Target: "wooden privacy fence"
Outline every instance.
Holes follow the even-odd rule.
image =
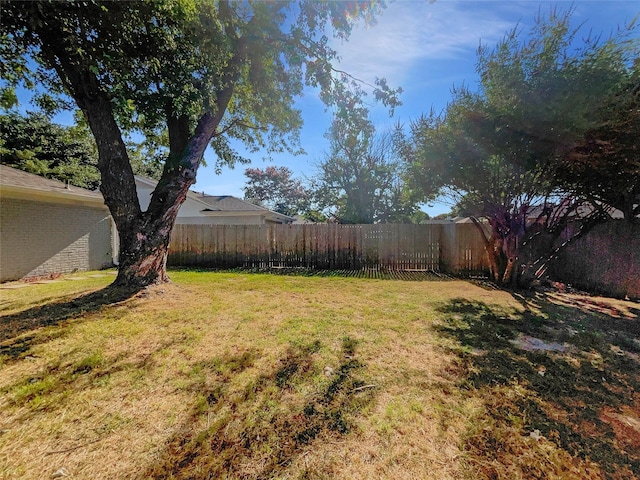
[[[623,220],[614,220],[597,226],[585,236],[572,243],[552,264],[551,274],[553,278],[569,283],[576,287],[622,298],[627,297],[640,300],[640,223],[633,224]]]
[[[473,224],[450,224],[407,225],[403,224],[356,225],[321,224],[313,225],[176,225],[173,230],[168,259],[169,265],[231,268],[244,267],[254,268],[299,267],[314,269],[422,270],[464,275],[483,274],[489,269],[481,237]]]

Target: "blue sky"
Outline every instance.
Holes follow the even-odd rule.
[[[356,27],[347,43],[334,44],[343,59],[338,67],[363,80],[373,83],[375,77],[385,77],[392,87],[402,86],[404,92],[401,98],[403,103],[392,118],[381,108],[372,108],[372,117],[379,131],[398,122],[406,124],[433,108],[440,111],[451,97],[451,86],[464,83],[474,89],[478,82],[475,70],[476,50],[481,42],[492,48],[510,29],[519,24],[525,33],[530,29],[538,12],[547,13],[553,5],[564,10],[574,7],[573,25],[584,24],[580,31],[586,36],[590,31],[608,36],[620,26],[626,25],[640,13],[640,1],[592,1],[558,2],[488,0],[484,1],[422,0],[398,0],[389,4],[372,27]],[[299,178],[312,176],[318,163],[328,148],[328,142],[324,136],[331,119],[313,90],[307,90],[298,103],[305,122],[300,138],[307,155],[297,156],[282,155],[267,163],[260,154],[254,154],[251,167],[264,168],[270,164],[289,167]],[[227,194],[243,197],[245,165],[239,165],[233,170],[226,168],[217,176],[212,166],[199,169],[196,189],[212,194]],[[424,210],[433,215],[449,211],[450,206],[436,203],[431,207],[425,205]]]
[[[397,109],[394,117],[390,119],[384,108],[372,105],[372,119],[380,132],[398,122],[406,125],[433,107],[437,111],[442,110],[450,99],[452,86],[464,84],[472,88],[477,86],[478,78],[475,72],[476,50],[481,42],[491,48],[511,29],[519,24],[524,34],[530,30],[538,13],[546,14],[554,6],[562,10],[575,9],[572,18],[575,26],[582,25],[581,31],[585,37],[591,32],[606,37],[640,15],[640,2],[623,0],[562,1],[558,2],[487,0],[464,1],[450,0],[391,0],[372,26],[357,25],[348,42],[333,43],[341,57],[341,63],[336,67],[372,84],[376,77],[385,77],[391,87],[402,87],[404,91],[401,98],[403,105]],[[285,166],[291,169],[298,178],[312,177],[318,164],[328,149],[328,142],[324,135],[330,124],[331,117],[313,89],[307,89],[297,103],[305,123],[301,133],[301,144],[307,154],[298,156],[281,155],[266,163],[261,153],[247,155],[252,159],[251,165],[237,165],[234,169],[224,168],[219,175],[215,173],[215,161],[210,150],[206,155],[209,166],[200,168],[194,189],[214,195],[234,195],[243,198],[244,170],[249,167],[265,168],[269,165]],[[424,210],[433,215],[450,211],[451,205],[435,203],[431,206],[423,206]],[[72,120],[68,113],[56,117],[54,121],[65,124]],[[20,108],[29,108],[25,101]]]

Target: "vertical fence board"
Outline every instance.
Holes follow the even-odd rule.
[[[168,261],[170,265],[218,267],[253,267],[262,268],[285,267],[303,267],[315,269],[425,270],[467,275],[481,273],[487,270],[487,262],[481,237],[473,224],[452,224],[419,225],[403,224],[356,225],[319,224],[313,225],[176,225],[172,234]]]
[[[553,277],[581,288],[623,298],[628,297],[632,299],[640,300],[640,223],[633,224],[623,220],[615,220],[597,226],[587,234],[573,243],[556,258],[551,266]]]

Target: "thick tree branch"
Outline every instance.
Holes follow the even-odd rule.
[[[226,67],[222,75],[222,86],[215,95],[215,104],[202,114],[198,122],[194,133],[188,138],[188,132],[181,131],[183,138],[175,139],[176,148],[184,142],[184,147],[175,158],[170,158],[166,164],[161,178],[153,194],[146,214],[154,217],[148,219],[155,224],[166,225],[168,221],[172,226],[179,209],[186,197],[189,187],[195,183],[196,174],[208,145],[214,135],[226,112],[233,95],[235,86],[239,77],[242,64],[246,61],[247,49],[247,44],[244,38],[238,38],[234,31],[235,49],[233,57]],[[231,12],[224,9],[229,7],[225,2],[221,2],[221,13],[225,12],[229,16]],[[180,128],[178,124],[173,131],[176,135],[180,132]],[[232,31],[233,26],[226,26]]]
[[[56,71],[64,86],[75,100],[85,116],[96,141],[99,155],[98,164],[102,180],[100,189],[118,227],[130,225],[140,214],[140,210],[133,173],[120,129],[116,123],[111,102],[108,94],[104,92],[96,75],[92,72],[89,64],[80,58],[60,41],[65,35],[61,30],[43,30],[38,32],[42,42],[42,52],[50,67]],[[42,25],[48,25],[43,20]]]

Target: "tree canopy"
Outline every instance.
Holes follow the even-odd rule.
[[[292,177],[292,171],[286,167],[269,166],[265,169],[251,168],[244,170],[247,181],[244,188],[245,199],[252,202],[288,216],[293,216],[306,213],[309,209],[311,194],[301,181]]]
[[[640,58],[636,56],[631,66],[626,62],[618,62],[620,67],[612,70],[616,78],[616,86],[609,97],[609,101],[593,110],[591,114],[597,119],[596,124],[587,130],[586,134],[561,158],[556,173],[571,189],[595,201],[608,205],[621,211],[627,221],[637,222],[640,217],[640,132]]]
[[[69,183],[76,186],[95,190],[99,184],[100,176],[97,166],[97,154],[93,138],[80,127],[66,127],[52,123],[44,114],[30,113],[22,116],[15,111],[0,115],[0,152],[2,163],[28,172]]]
[[[294,108],[294,100],[306,85],[318,88],[323,101],[332,106],[345,99],[360,99],[348,75],[335,73],[331,65],[337,56],[324,32],[331,31],[336,37],[347,38],[354,23],[377,13],[370,2],[326,2],[306,1],[288,2],[189,0],[159,0],[123,2],[80,1],[62,2],[3,2],[0,36],[0,71],[7,84],[1,96],[5,103],[13,100],[12,89],[19,85],[39,88],[38,102],[49,108],[56,104],[55,96],[64,92],[81,109],[96,140],[102,192],[120,234],[119,272],[116,285],[141,286],[166,280],[166,256],[170,234],[177,212],[195,178],[206,148],[213,147],[218,164],[232,164],[242,159],[231,147],[229,139],[241,140],[250,150],[265,146],[269,151],[298,150],[299,111]],[[167,153],[161,178],[144,213],[137,198],[133,172],[123,132],[131,130],[157,138],[166,130]],[[392,108],[398,100],[384,80],[379,80],[373,95]]]
[[[547,176],[554,179],[564,192],[570,191],[621,210],[630,221],[639,213],[640,154],[638,150],[640,69],[640,39],[636,34],[640,26],[631,24],[605,39],[590,34],[585,38],[580,30],[571,26],[572,10],[560,13],[554,9],[545,17],[538,17],[528,41],[524,42],[515,28],[491,51],[483,47],[479,53],[478,69],[482,82],[481,92],[491,109],[487,117],[477,116],[476,124],[485,123],[484,128],[498,130],[501,134],[491,139],[494,145],[501,145],[515,154],[512,159],[529,169],[538,168],[537,163],[549,169]]]
[[[322,210],[339,223],[362,224],[400,222],[411,222],[414,214],[418,211],[417,200],[405,181],[404,164],[401,160],[396,140],[392,132],[376,134],[374,126],[366,116],[368,112],[349,110],[351,112],[336,116],[326,136],[330,143],[330,149],[317,167],[318,172],[313,181],[316,202]]]
[[[541,243],[548,249],[553,243],[544,233],[557,237],[570,218],[582,217],[582,234],[594,222],[606,216],[608,206],[615,205],[606,199],[604,181],[586,173],[580,179],[571,174],[580,151],[585,149],[593,135],[614,124],[625,134],[634,127],[629,126],[629,95],[619,96],[629,90],[629,79],[634,76],[630,60],[637,59],[637,48],[624,31],[604,41],[587,39],[584,48],[576,49],[573,41],[578,30],[570,26],[571,11],[562,13],[552,10],[548,17],[539,17],[527,41],[516,27],[492,51],[482,46],[478,53],[478,70],[482,82],[477,93],[465,88],[458,88],[445,112],[425,116],[413,123],[411,139],[404,149],[405,156],[410,161],[415,185],[426,195],[449,192],[456,200],[460,211],[473,216],[485,239],[494,277],[498,281],[509,282],[527,271],[543,272]],[[603,170],[614,169],[612,183],[621,184],[621,172],[637,169],[637,155],[618,155],[617,160],[602,155],[598,157],[587,154],[589,162],[598,163]],[[486,226],[481,223],[480,216],[487,220]],[[629,183],[637,183],[637,174]],[[627,102],[622,107],[620,97]]]
[[[2,163],[31,173],[69,183],[76,186],[93,190],[100,186],[100,173],[97,167],[98,155],[95,141],[84,119],[77,115],[73,126],[66,126],[53,123],[44,113],[28,112],[24,115],[10,109],[8,113],[0,114],[0,153]],[[152,140],[144,139],[141,143],[128,138],[126,145],[134,174],[156,179],[161,177],[164,148]]]

